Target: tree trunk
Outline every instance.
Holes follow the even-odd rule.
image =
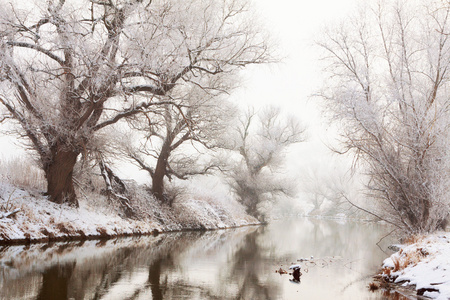
[[[157,162],[154,173],[152,177],[152,193],[156,199],[162,202],[167,202],[167,200],[164,196],[164,178],[166,175],[167,165],[168,159],[170,155],[170,147],[171,141],[166,140],[163,145],[159,156]]]
[[[47,181],[47,193],[50,197],[50,201],[60,204],[66,202],[77,207],[78,207],[78,203],[73,184],[73,170],[79,153],[65,149],[61,146],[57,145],[52,150],[52,161],[46,165],[44,169]]]

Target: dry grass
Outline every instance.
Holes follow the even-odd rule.
[[[107,231],[105,228],[100,226],[101,227],[97,227],[96,231],[99,233],[100,237],[106,237],[108,236]]]
[[[417,235],[411,235],[405,238],[401,239],[401,243],[409,245],[417,243],[421,241],[425,238],[425,236],[416,234]]]
[[[72,225],[69,224],[71,223],[64,223],[63,222],[55,224],[55,226],[61,233],[69,235],[74,233],[75,231]]]
[[[429,255],[429,254],[425,249],[421,248],[417,248],[415,251],[407,252],[400,251],[398,256],[394,256],[393,255],[392,260],[394,264],[394,268],[392,270],[389,268],[384,268],[382,273],[388,276],[393,272],[396,272],[402,270],[411,265],[416,265],[425,257]]]
[[[43,191],[46,187],[46,182],[45,177],[43,171],[38,168],[32,160],[31,158],[14,158],[12,159],[2,159],[1,162],[0,175],[6,179],[10,183],[20,188],[26,189],[30,189]]]
[[[379,289],[379,285],[373,282],[369,283],[368,287],[371,292],[372,290],[372,292],[377,290]]]
[[[14,204],[14,200],[16,200],[12,198],[14,193],[14,191],[11,193],[10,193],[6,199],[3,200],[5,201],[0,202],[0,211],[7,212],[14,210],[16,208]],[[2,199],[1,196],[0,199]],[[4,195],[3,197],[5,197]]]
[[[401,268],[401,259],[398,257],[392,257],[392,260],[394,264],[394,268],[393,271],[396,272],[400,270]]]
[[[413,266],[417,265],[417,264],[430,254],[426,249],[422,248],[417,248],[414,250],[405,251],[401,248],[396,255],[391,256],[394,267],[392,268],[387,267],[383,268],[382,273],[388,277],[392,275],[390,273],[400,271],[412,265]],[[408,237],[401,240],[401,242],[409,245],[413,244],[417,244],[422,241],[425,237],[422,235],[412,235]]]

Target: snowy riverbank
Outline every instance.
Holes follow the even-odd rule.
[[[417,238],[412,244],[399,246],[400,250],[392,255],[383,262],[383,279],[400,285],[414,287],[418,295],[422,295],[434,299],[450,299],[450,234],[446,232],[440,232],[424,237]]]
[[[227,197],[218,198],[216,194],[209,195],[204,193],[200,196],[188,195],[181,201],[175,203],[170,207],[162,205],[156,201],[147,199],[139,204],[140,215],[135,218],[124,218],[117,206],[111,203],[103,196],[97,194],[97,200],[90,197],[80,197],[80,208],[54,204],[38,193],[18,188],[8,183],[0,181],[0,244],[57,240],[65,240],[114,236],[148,234],[159,232],[186,230],[215,229],[244,226],[259,223],[256,219],[245,214],[244,209]],[[5,217],[5,213],[20,210],[11,216]]]

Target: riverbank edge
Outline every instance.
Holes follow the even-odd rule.
[[[407,297],[411,297],[415,299],[450,299],[450,233],[444,231],[420,236],[414,236],[407,244],[395,245],[399,250],[394,253],[383,261],[382,266],[377,275],[373,277],[379,288],[389,292],[395,291]]]
[[[100,241],[103,240],[109,240],[118,238],[133,237],[152,236],[156,236],[160,234],[167,234],[181,232],[202,232],[224,230],[228,230],[246,227],[257,226],[263,226],[268,224],[260,221],[259,223],[255,223],[235,226],[225,227],[201,228],[186,228],[174,230],[160,231],[156,229],[150,232],[122,233],[124,234],[108,235],[109,234],[103,235],[70,235],[51,237],[32,239],[31,238],[19,239],[4,240],[0,239],[0,246],[17,246],[35,244],[44,244],[60,242],[85,241],[94,240]]]
[[[414,286],[410,285],[404,287],[402,284],[390,282],[386,281],[381,274],[384,272],[381,268],[377,273],[377,274],[372,277],[375,285],[370,284],[368,288],[373,291],[380,289],[384,292],[389,294],[396,293],[405,298],[408,299],[425,300],[430,298],[417,295],[417,291],[416,291]],[[396,296],[391,296],[394,297]]]
[[[100,195],[96,194],[80,199],[80,204],[77,208],[63,204],[55,204],[38,192],[16,187],[4,181],[0,182],[0,245],[20,245],[81,240],[94,240],[111,239],[121,237],[144,236],[183,231],[204,231],[236,228],[245,226],[262,225],[260,221],[246,213],[244,208],[230,197],[221,197],[214,193],[209,194],[205,191],[196,195],[186,195],[184,199],[170,206],[162,204],[151,197],[137,197],[134,204],[137,214],[132,218],[126,217],[119,206],[114,206]]]

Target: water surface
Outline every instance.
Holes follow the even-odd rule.
[[[391,253],[386,248],[393,239],[385,238],[377,246],[377,242],[391,230],[388,226],[372,223],[310,219],[280,221],[264,226],[205,232],[193,232],[162,234],[156,237],[124,238],[105,241],[92,241],[4,247],[0,248],[0,299],[386,299],[381,292],[370,293],[367,286],[385,258]],[[292,281],[292,276],[277,274],[275,270],[288,268],[291,263],[296,263],[303,258],[310,258],[308,262],[302,262],[302,274],[300,283]]]

